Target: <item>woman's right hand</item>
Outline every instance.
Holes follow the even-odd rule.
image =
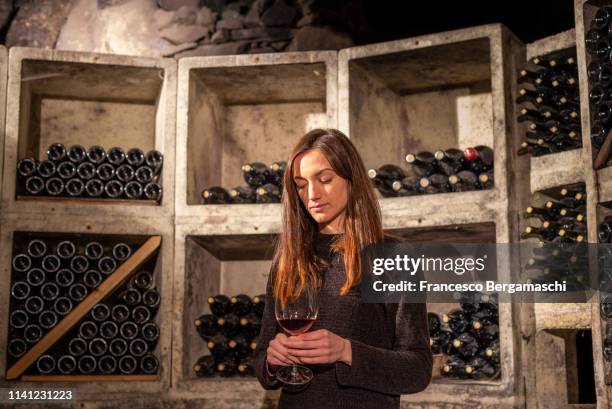
[[[289,354],[284,342],[289,338],[284,333],[280,332],[269,342],[267,350],[267,361],[269,369],[273,372],[281,366],[287,366],[294,363],[298,364],[300,363],[299,358]]]

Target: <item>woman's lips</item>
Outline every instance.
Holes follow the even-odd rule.
[[[321,204],[319,205],[310,207],[313,212],[322,212],[323,210],[327,205],[328,204]]]

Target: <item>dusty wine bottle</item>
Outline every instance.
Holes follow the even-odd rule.
[[[145,156],[145,162],[149,168],[150,167],[154,174],[158,174],[161,170],[163,163],[163,157],[162,153],[154,149],[147,152]]]
[[[104,192],[106,196],[107,197],[113,199],[117,199],[124,195],[124,187],[122,183],[120,181],[116,180],[110,180],[109,182],[104,185]]]
[[[45,190],[49,195],[54,196],[58,196],[64,191],[65,185],[63,181],[59,178],[55,177],[52,177],[45,182]]]
[[[37,168],[37,175],[44,179],[48,179],[52,177],[56,174],[56,165],[52,162],[48,160],[43,160],[38,163]]]
[[[45,282],[46,278],[45,274],[41,269],[37,268],[33,268],[28,271],[26,278],[26,280],[31,287],[37,287],[41,285]]]
[[[124,183],[130,182],[135,176],[135,172],[133,167],[127,164],[123,164],[117,168],[115,173],[118,180]]]
[[[54,357],[48,354],[46,354],[41,356],[37,359],[36,366],[37,369],[40,374],[49,374],[55,371],[56,367],[56,361]]]
[[[146,184],[152,181],[154,176],[154,172],[152,168],[150,167],[145,165],[136,169],[135,174],[136,181],[137,181],[142,184]]]
[[[68,195],[72,197],[78,197],[82,195],[85,190],[85,184],[82,180],[77,178],[73,178],[73,179],[68,180],[65,185],[65,190]]]
[[[110,354],[116,357],[120,357],[125,355],[127,352],[129,347],[127,342],[124,339],[120,338],[116,338],[111,341],[110,341],[108,350]]]
[[[193,368],[193,369],[197,377],[210,377],[214,375],[216,370],[216,363],[214,357],[211,355],[206,355],[199,357]]]
[[[97,179],[91,179],[86,182],[85,186],[85,190],[86,194],[90,197],[97,197],[101,196],[104,192],[104,188],[105,186],[103,182],[101,180]]]
[[[93,373],[96,369],[97,365],[97,361],[96,360],[93,356],[89,355],[84,355],[79,358],[78,363],[78,369],[81,374],[89,374]]]
[[[108,182],[109,181],[115,177],[115,169],[112,164],[108,163],[104,163],[100,165],[99,165],[96,170],[96,174],[99,179],[104,182]]]
[[[103,355],[99,360],[98,365],[99,371],[103,374],[111,374],[115,372],[117,367],[117,363],[116,359],[112,356],[108,355]]]
[[[31,158],[26,158],[19,161],[17,167],[17,172],[20,177],[25,178],[29,177],[34,175],[37,169],[37,164],[35,160]]]
[[[100,164],[104,162],[106,158],[106,151],[101,146],[97,145],[92,145],[87,152],[87,158],[92,164],[96,165]]]
[[[82,180],[86,181],[91,179],[95,176],[96,172],[96,166],[89,162],[83,162],[78,165],[77,170],[77,174]]]
[[[112,147],[108,150],[107,154],[108,162],[112,165],[116,167],[120,166],[124,163],[126,159],[126,155],[124,151],[119,147]]]
[[[131,321],[127,321],[123,323],[122,323],[120,327],[120,331],[121,337],[127,340],[130,340],[135,338],[138,334],[138,328],[137,324]]]
[[[406,162],[411,165],[412,169],[414,173],[420,176],[427,176],[432,173],[436,170],[436,160],[433,154],[429,152],[424,151],[417,154],[412,153],[408,153],[405,157]]]
[[[75,279],[74,273],[71,270],[67,269],[60,269],[56,274],[55,281],[58,286],[63,287],[68,287],[74,283]]]
[[[257,188],[256,203],[279,203],[281,200],[281,193],[279,187],[273,184],[266,184]]]
[[[155,201],[159,203],[161,201],[162,195],[162,188],[160,184],[155,182],[152,182],[145,185],[143,192],[144,190],[144,195],[146,199]]]
[[[146,342],[142,339],[140,338],[136,338],[130,342],[129,347],[129,351],[132,356],[136,357],[140,357],[147,353],[148,351],[148,346]]]
[[[101,273],[105,275],[108,275],[115,271],[117,267],[117,263],[114,258],[107,256],[102,256],[98,261],[98,268]]]
[[[69,353],[73,356],[78,357],[84,354],[87,350],[88,343],[82,338],[78,337],[70,340],[68,347],[68,349]]]
[[[276,185],[282,187],[283,183],[283,179],[286,166],[286,161],[279,161],[271,164],[269,170],[269,175],[268,182]]]
[[[135,373],[138,367],[138,362],[133,356],[129,355],[125,355],[120,358],[118,363],[119,371],[122,374],[130,374]]]
[[[260,162],[254,162],[248,163],[242,166],[243,177],[246,183],[253,188],[257,188],[267,183],[270,177],[268,167],[264,164]]]
[[[87,151],[86,150],[83,146],[79,145],[73,145],[68,149],[67,154],[67,159],[76,164],[78,164],[82,162],[86,159],[87,155]]]
[[[129,308],[125,305],[121,304],[116,304],[118,305],[113,306],[111,310],[111,317],[114,321],[118,323],[122,323],[126,321],[129,317],[130,316],[130,312]]]
[[[132,148],[127,151],[126,158],[128,164],[135,168],[136,168],[142,165],[145,161],[145,157],[144,153],[141,149],[137,148]]]
[[[126,198],[134,200],[140,199],[142,196],[144,192],[144,190],[141,184],[135,181],[131,181],[125,184],[124,191]]]
[[[448,314],[443,314],[442,320],[449,328],[454,334],[458,335],[466,331],[469,326],[469,322],[465,313],[461,309],[451,310]]]
[[[71,161],[67,161],[59,164],[57,168],[57,174],[61,179],[68,180],[72,178],[76,175],[77,171],[77,168],[74,163],[70,162]]]

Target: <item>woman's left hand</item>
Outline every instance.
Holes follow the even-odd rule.
[[[351,365],[352,359],[351,344],[349,340],[341,337],[325,329],[317,330],[290,337],[285,341],[285,345],[291,355],[298,357],[301,362],[305,364],[331,364],[340,361]]]

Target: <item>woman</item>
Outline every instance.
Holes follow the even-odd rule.
[[[374,408],[378,409],[399,408],[400,395],[422,391],[430,383],[432,364],[425,304],[360,304],[359,284],[361,275],[360,250],[366,245],[384,241],[380,210],[361,158],[350,140],[339,131],[331,129],[316,129],[303,136],[288,162],[284,178],[283,211],[283,225],[268,283],[265,308],[259,340],[255,355],[255,372],[262,386],[267,389],[277,389],[283,385],[273,375],[278,368],[295,363],[309,366],[315,375],[308,386],[297,392],[282,389],[279,408]],[[286,336],[277,324],[274,310],[276,297],[286,299],[308,285],[320,289],[318,317],[310,331],[296,336]]]

